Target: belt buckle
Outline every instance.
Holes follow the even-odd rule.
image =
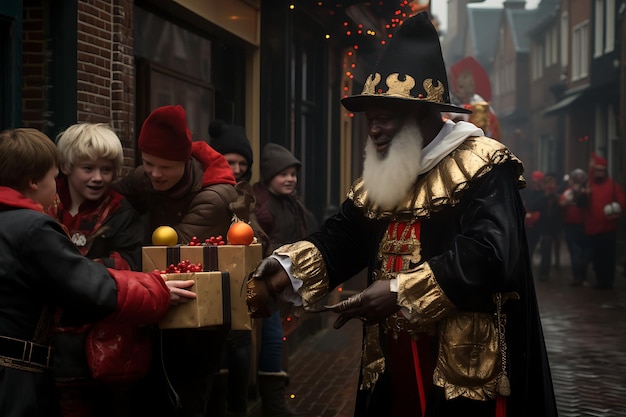
[[[32,360],[33,346],[32,342],[23,342],[24,344],[22,355],[21,359],[23,362],[32,363]]]
[[[407,318],[403,316],[399,313],[388,317],[385,320],[385,328],[392,332],[392,336],[397,339],[399,333],[405,332],[413,338],[417,338],[420,333],[430,333],[431,329],[427,327],[417,324],[412,324]]]
[[[46,361],[45,366],[47,368],[51,367],[50,366],[51,359],[53,348],[52,346],[48,346],[47,349]]]
[[[21,360],[27,363],[48,368],[50,365],[51,358],[52,346],[41,346],[29,341],[25,341]],[[36,347],[42,347],[46,349],[46,353],[45,362],[42,357],[42,360],[33,361],[33,352]]]
[[[394,315],[387,317],[385,322],[386,326],[392,333],[394,339],[397,339],[399,333],[405,331],[409,334],[413,334],[412,330],[407,319],[394,314]]]

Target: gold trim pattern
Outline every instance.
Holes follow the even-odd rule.
[[[376,74],[371,74],[367,77],[362,93],[364,95],[375,95],[376,93],[376,89],[375,91],[376,86],[380,83],[381,78],[382,78],[380,73],[374,73]]]
[[[382,262],[383,267],[386,268],[390,261],[401,258],[402,266],[396,270],[408,270],[411,264],[417,264],[421,259],[421,243],[417,237],[413,220],[407,223],[403,223],[404,227],[401,234],[398,235],[399,222],[393,224],[392,230],[385,233],[379,246],[378,257]]]
[[[437,86],[433,81],[433,79],[429,78],[424,80],[423,85],[425,92],[426,90],[427,96],[424,98],[417,97],[422,100],[429,101],[439,103],[444,103],[443,97],[444,93],[444,85],[441,81],[437,80]]]
[[[292,276],[303,281],[303,286],[299,289],[299,293],[302,298],[304,307],[310,306],[321,300],[328,291],[329,287],[329,280],[325,264],[320,251],[311,242],[305,241],[299,241],[292,244],[283,245],[275,250],[274,254],[287,256],[290,258],[292,266]]]
[[[24,371],[35,373],[42,373],[47,367],[36,364],[31,362],[27,362],[16,359],[11,358],[4,356],[0,356],[0,367],[6,367]]]
[[[386,95],[394,96],[407,97],[412,97],[410,92],[412,88],[416,85],[415,79],[407,74],[405,76],[405,81],[400,81],[399,73],[391,73],[386,79],[386,83],[388,86],[388,90]]]
[[[361,365],[362,378],[360,388],[361,390],[373,388],[378,379],[380,374],[384,373],[385,369],[385,358],[380,344],[379,325],[373,325],[371,326],[365,326],[365,336],[363,342],[363,349]]]
[[[518,187],[523,188],[526,184],[522,176],[523,168],[522,162],[509,151],[504,145],[497,141],[486,137],[470,137],[446,157],[434,168],[424,176],[418,179],[412,191],[408,193],[406,199],[393,209],[385,209],[368,200],[367,192],[361,178],[352,185],[347,197],[353,201],[356,206],[362,208],[367,217],[373,219],[387,219],[428,218],[433,213],[458,204],[463,194],[473,181],[491,171],[493,167],[507,162],[512,161],[518,165]]]
[[[404,74],[404,81],[400,81],[400,73],[392,73],[386,77],[385,82],[388,91],[377,91],[376,87],[380,84],[383,76],[379,73],[372,73],[366,79],[361,95],[364,96],[376,96],[393,97],[445,104],[444,100],[445,86],[441,81],[430,78],[424,79],[422,83],[423,88],[426,93],[426,97],[421,94],[417,96],[411,95],[411,90],[416,86],[416,79],[407,74]]]

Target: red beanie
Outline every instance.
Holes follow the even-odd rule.
[[[168,105],[156,109],[148,116],[144,122],[139,135],[138,146],[141,152],[171,161],[185,161],[191,156],[191,143],[192,145],[191,133],[186,122],[186,113],[183,107],[179,105],[174,106]]]
[[[533,171],[531,175],[531,178],[535,181],[539,182],[544,180],[545,176],[544,175],[541,171]]]
[[[601,168],[606,168],[607,166],[607,160],[594,152],[592,152],[591,157],[591,165],[592,167]]]

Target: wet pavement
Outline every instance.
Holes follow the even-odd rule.
[[[626,416],[626,280],[620,267],[617,272],[613,290],[593,290],[594,281],[592,272],[586,285],[570,288],[569,256],[564,252],[561,257],[562,264],[560,268],[553,266],[548,281],[536,281],[536,286],[547,349],[549,356],[559,417],[607,417]],[[353,416],[360,354],[361,324],[357,321],[348,322],[340,331],[332,329],[332,316],[326,317],[324,329],[306,338],[290,356],[289,365],[291,380],[288,392],[291,396],[288,400],[290,407],[308,417],[349,417]],[[259,403],[252,405],[250,416],[260,417]]]
[[[605,417],[626,416],[626,281],[620,268],[616,276],[613,290],[593,290],[593,281],[587,285],[579,287],[568,287],[570,278],[566,267],[563,271],[553,271],[549,282],[537,282],[537,291],[545,338],[549,357],[558,409],[560,417],[581,416],[601,416]]]

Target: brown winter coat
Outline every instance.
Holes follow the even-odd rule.
[[[194,236],[201,240],[220,235],[225,238],[232,219],[232,212],[229,208],[229,204],[237,200],[238,194],[234,187],[235,182],[230,167],[224,158],[203,142],[195,142],[191,159],[187,163],[185,174],[178,184],[166,192],[158,192],[154,190],[149,179],[145,174],[142,166],[137,167],[135,171],[116,185],[117,190],[124,195],[142,215],[149,212],[146,243],[151,245],[150,238],[153,229],[164,224],[172,227],[178,232],[178,243],[189,243]]]

